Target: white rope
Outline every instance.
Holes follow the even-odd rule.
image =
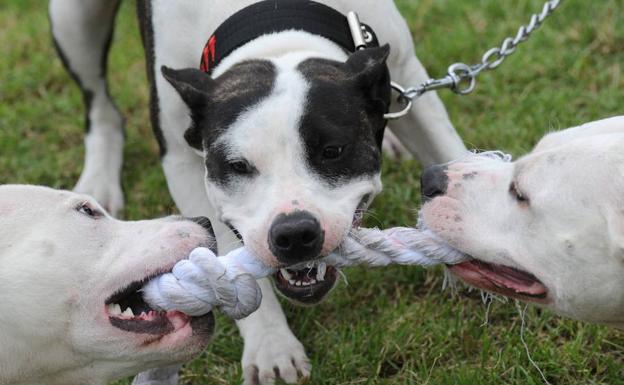
[[[361,228],[356,230],[352,230],[351,234],[336,251],[325,258],[324,262],[337,267],[361,265],[372,267],[385,266],[390,264],[432,266],[439,264],[455,264],[468,259],[466,255],[450,246],[430,230],[425,228],[421,229],[402,227],[397,227],[385,230]]]
[[[247,248],[243,247],[234,250],[222,257],[218,257],[207,248],[196,248],[188,258],[177,263],[171,273],[161,275],[149,281],[143,288],[144,300],[156,310],[177,310],[192,316],[205,314],[217,308],[234,319],[244,318],[259,307],[261,300],[261,292],[254,279],[262,278],[274,273],[276,269],[265,265],[251,254]],[[467,259],[466,255],[452,248],[428,229],[420,229],[398,227],[385,230],[363,228],[351,231],[350,235],[335,252],[320,260],[307,263],[301,266],[317,266],[322,263],[338,267],[361,265],[372,267],[394,264],[430,266],[441,264],[455,264]]]
[[[222,257],[218,257],[208,248],[197,248],[190,253],[189,258],[176,263],[171,273],[161,275],[149,281],[142,289],[144,299],[154,310],[177,310],[192,316],[205,315],[216,307],[230,317],[236,319],[244,318],[253,312],[259,307],[262,296],[255,277],[268,275],[272,270],[266,267],[250,254],[247,248],[239,248]]]

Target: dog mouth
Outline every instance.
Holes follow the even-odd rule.
[[[517,268],[504,265],[485,262],[478,259],[474,258],[467,261],[453,265],[447,265],[448,269],[463,281],[471,285],[484,290],[509,297],[532,302],[547,303],[548,290],[544,284],[536,277],[532,274],[526,271]]]
[[[365,194],[356,208],[351,224],[352,228],[359,228],[362,224],[364,217],[364,215],[369,205],[370,199],[370,194]]]
[[[275,285],[279,292],[289,299],[302,304],[309,305],[318,303],[324,298],[335,285],[338,275],[338,269],[323,262],[314,262],[301,269],[289,268],[280,268],[273,276]]]
[[[158,336],[162,336],[174,333],[188,326],[192,328],[194,334],[200,334],[211,333],[214,321],[211,313],[198,317],[192,317],[178,311],[158,311],[152,308],[143,299],[142,288],[152,277],[148,277],[134,282],[114,294],[105,301],[105,311],[112,326],[123,331],[138,334],[144,334]]]
[[[456,276],[469,285],[493,293],[529,302],[548,303],[548,289],[535,275],[522,269],[501,264],[486,262],[449,244],[442,236],[436,234],[440,244],[441,252],[449,251],[455,254],[460,253],[465,257],[464,261],[454,264],[446,264],[446,267]],[[419,214],[418,225],[418,229],[431,231],[424,221],[421,213]]]
[[[305,264],[300,264],[286,268],[279,269],[273,276],[275,285],[279,292],[287,298],[295,302],[306,305],[310,305],[318,303],[329,293],[336,283],[339,272],[338,268],[321,261],[313,261]],[[354,213],[351,224],[351,228],[357,228],[361,226],[367,208],[370,202],[370,193],[363,196]]]

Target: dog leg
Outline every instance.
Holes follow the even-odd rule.
[[[382,150],[384,154],[395,161],[399,162],[399,161],[412,159],[413,157],[411,153],[396,136],[389,128],[386,128],[382,144]]]
[[[419,98],[415,99],[412,107],[407,115],[395,121],[389,122],[389,128],[410,152],[416,156],[424,166],[439,163],[444,163],[462,156],[466,152],[466,148],[449,119],[446,109],[435,92],[428,92]],[[394,50],[391,54],[388,62],[392,79],[405,87],[418,85],[429,79],[427,72],[415,55],[412,38],[408,27],[404,20],[400,19],[395,24],[394,36],[400,49]]]
[[[450,121],[446,109],[435,92],[428,92],[413,102],[412,108],[406,116],[398,120],[391,122],[390,127],[392,131],[412,154],[416,155],[424,166],[451,161],[460,157],[467,151],[461,139]],[[392,75],[395,81],[407,86],[420,84],[429,78],[423,66],[416,57],[412,56],[406,60],[405,64],[397,69]]]
[[[242,361],[244,378],[244,385],[273,385],[278,377],[289,384],[297,383],[300,372],[301,377],[309,377],[311,367],[303,346],[293,334],[288,325],[284,314],[273,290],[271,282],[267,279],[262,279],[258,281],[262,291],[263,297],[261,305],[257,311],[246,318],[237,322],[245,343]]]
[[[49,9],[52,31],[56,48],[67,70],[82,90],[86,110],[85,165],[74,191],[92,195],[113,215],[117,215],[123,207],[124,202],[120,179],[123,155],[124,134],[122,117],[109,95],[106,78],[106,67],[108,51],[113,31],[114,20],[119,4],[119,0],[51,0]]]

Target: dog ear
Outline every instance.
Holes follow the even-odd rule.
[[[161,71],[166,80],[173,86],[184,101],[192,111],[202,108],[208,101],[209,97],[208,92],[213,88],[214,80],[207,74],[197,69],[190,68],[178,70],[172,69],[162,65]]]
[[[355,80],[365,93],[369,100],[367,112],[379,121],[374,124],[378,128],[375,134],[379,145],[381,145],[386,122],[382,115],[388,112],[391,102],[391,97],[390,76],[386,62],[390,51],[390,46],[386,44],[380,47],[370,48],[359,50],[350,55],[346,63],[348,71],[354,74]]]
[[[346,63],[347,67],[355,76],[361,86],[378,92],[383,91],[388,91],[388,99],[389,97],[389,74],[386,62],[391,48],[386,44],[380,47],[371,48],[359,50],[350,55]]]
[[[195,149],[201,151],[202,149],[202,136],[198,124],[209,101],[209,91],[214,87],[214,80],[207,74],[199,70],[191,68],[175,70],[162,65],[161,70],[164,77],[176,90],[183,100],[191,110],[192,126],[185,131],[184,137],[188,144]]]

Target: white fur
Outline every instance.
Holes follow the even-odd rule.
[[[447,172],[449,181],[447,193],[425,204],[421,212],[427,226],[458,249],[484,261],[516,267],[532,273],[545,284],[549,292],[546,305],[559,313],[576,319],[624,327],[624,202],[624,151],[624,115],[591,123],[547,135],[533,151],[512,164],[478,156],[474,156],[449,164]],[[510,183],[515,180],[517,189],[529,199],[529,205],[519,204],[509,192]]]
[[[376,194],[381,188],[379,176],[356,181],[331,190],[302,167],[300,146],[295,132],[295,124],[301,113],[298,108],[305,98],[305,84],[293,69],[295,64],[311,56],[343,60],[347,57],[336,45],[323,38],[300,32],[288,32],[262,37],[234,52],[215,69],[215,76],[244,58],[266,58],[277,64],[280,70],[278,85],[284,91],[283,96],[275,93],[267,99],[282,104],[272,106],[265,102],[246,112],[247,119],[279,120],[264,137],[261,126],[244,133],[246,137],[227,138],[233,146],[246,146],[253,136],[264,149],[254,150],[256,158],[266,160],[266,168],[259,182],[242,188],[239,194],[228,194],[208,184],[206,193],[203,182],[205,171],[203,162],[184,140],[183,133],[190,125],[189,110],[175,91],[160,74],[162,64],[177,69],[199,66],[200,54],[207,39],[223,20],[255,0],[226,1],[174,2],[167,0],[153,0],[152,5],[152,26],[154,31],[156,84],[159,103],[159,121],[167,146],[167,153],[162,161],[171,194],[183,214],[189,216],[206,215],[213,221],[221,255],[239,246],[238,240],[220,220],[225,218],[233,222],[256,253],[269,262],[275,261],[266,249],[266,231],[274,214],[292,209],[290,196],[296,196],[301,205],[315,214],[327,229],[324,250],[328,251],[346,232],[359,197],[366,193]],[[254,384],[253,371],[258,368],[261,384],[272,383],[277,367],[281,376],[290,383],[296,382],[296,372],[308,373],[309,369],[303,348],[291,332],[268,281],[262,281],[263,301],[259,310],[239,324],[245,343],[243,362],[246,384]],[[435,93],[429,93],[418,100],[408,116],[390,127],[408,150],[426,164],[449,161],[464,154],[465,148],[449,120],[446,111]],[[427,79],[428,75],[414,54],[413,43],[407,26],[392,1],[320,0],[344,14],[351,10],[358,11],[360,19],[373,27],[382,43],[390,42],[391,52],[388,62],[392,78],[405,85],[417,85]],[[287,142],[288,146],[279,147],[270,140],[275,137]],[[250,122],[243,118],[235,123],[242,128]],[[271,196],[270,200],[257,201],[260,196]]]
[[[170,218],[149,221],[131,222],[118,221],[106,214],[96,220],[79,212],[76,208],[87,201],[94,209],[103,210],[91,197],[70,192],[32,186],[0,185],[0,384],[104,384],[155,366],[181,362],[200,352],[208,342],[206,336],[192,336],[189,324],[159,340],[147,344],[154,336],[125,332],[112,326],[105,310],[105,299],[131,283],[168,268],[188,255],[192,249],[213,240],[202,227],[190,221]]]

